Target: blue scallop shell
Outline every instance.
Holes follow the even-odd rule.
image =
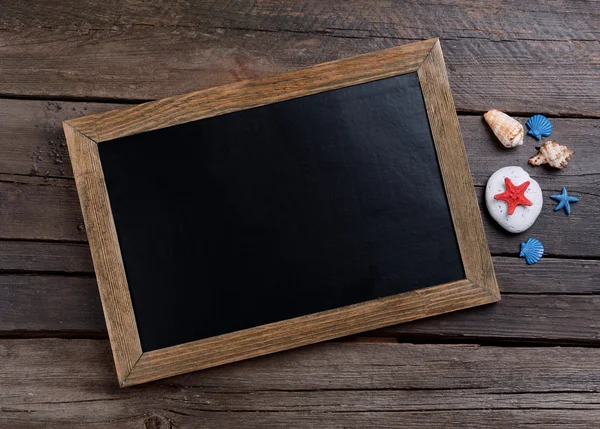
[[[521,243],[520,257],[524,257],[528,265],[529,264],[533,264],[539,261],[542,257],[544,252],[544,248],[541,242],[533,238],[529,238],[526,243]]]
[[[526,124],[529,129],[528,134],[534,137],[539,141],[542,137],[546,137],[552,134],[552,124],[544,115],[536,114],[527,121]]]

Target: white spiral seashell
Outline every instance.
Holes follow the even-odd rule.
[[[531,157],[528,162],[534,166],[538,166],[546,163],[555,168],[561,169],[565,167],[575,151],[568,149],[566,145],[561,145],[554,141],[548,141],[540,147],[538,155]]]
[[[484,114],[484,118],[493,131],[496,136],[505,147],[510,148],[523,144],[523,134],[524,132],[522,124],[513,118],[498,110],[493,109]]]

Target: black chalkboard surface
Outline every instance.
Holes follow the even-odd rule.
[[[429,41],[268,78],[166,99],[119,112],[68,121],[65,127],[121,386],[137,383],[444,312],[499,300],[496,284],[444,70],[439,42]]]
[[[101,158],[143,348],[148,351],[465,278],[421,91],[416,72],[113,140],[98,146]]]

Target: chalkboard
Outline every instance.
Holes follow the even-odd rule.
[[[148,351],[465,278],[417,74],[407,74],[116,139],[98,146],[143,349]]]
[[[184,109],[195,103],[181,95],[170,115],[178,119],[166,125],[154,123],[169,117],[159,102],[93,119],[95,152],[106,206],[89,207],[86,201],[94,193],[83,184],[90,169],[78,171],[77,142],[66,132],[89,235],[101,227],[92,223],[105,208],[108,225],[91,245],[97,272],[104,253],[117,252],[122,298],[127,300],[128,308],[113,309],[116,321],[107,313],[110,299],[102,296],[114,350],[113,330],[129,327],[139,357],[148,356],[149,368],[140,367],[137,381],[135,363],[119,381],[125,385],[329,338],[428,315],[433,301],[423,302],[421,295],[443,290],[436,299],[447,300],[439,313],[499,299],[478,212],[469,214],[469,232],[479,234],[484,242],[470,242],[486,249],[475,263],[466,247],[460,208],[476,205],[461,140],[445,155],[433,124],[439,119],[446,128],[456,120],[454,109],[432,120],[424,72],[418,69],[388,75],[369,71],[369,80],[346,76],[354,70],[348,62],[356,59],[339,60],[337,76],[345,83],[317,89],[304,82],[304,93],[285,88],[277,100],[263,100],[287,75],[272,81],[238,84],[192,94],[200,107],[216,93],[221,107],[244,95],[252,101],[218,113],[206,107],[196,118]],[[176,352],[183,347],[195,352],[198,358],[183,367]],[[473,268],[490,270],[484,284],[472,282]],[[66,124],[87,136],[85,117]],[[245,343],[259,340],[280,342],[273,350]],[[459,190],[454,201],[448,191],[455,185],[461,186],[466,176],[470,189]],[[160,353],[175,353],[175,361],[168,367]],[[322,78],[330,75],[321,66],[308,70]],[[248,348],[246,355],[229,357],[235,347]],[[398,58],[399,49],[372,54]],[[102,138],[101,120],[114,135]],[[405,314],[389,319],[387,306],[401,313]],[[324,316],[332,330],[316,326]],[[214,347],[214,341],[229,345],[227,351]],[[303,337],[313,335],[316,328],[318,338],[307,341]],[[364,305],[379,306],[366,314]],[[113,289],[102,294],[117,299]],[[114,236],[112,249],[105,236]],[[159,362],[160,371],[148,369]],[[98,274],[102,292],[102,268]],[[118,283],[107,278],[110,288]]]

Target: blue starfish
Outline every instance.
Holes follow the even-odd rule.
[[[567,214],[570,215],[571,213],[570,203],[580,202],[577,197],[569,196],[567,193],[567,189],[563,186],[561,194],[552,195],[551,198],[559,202],[554,209],[555,212],[564,208]]]

